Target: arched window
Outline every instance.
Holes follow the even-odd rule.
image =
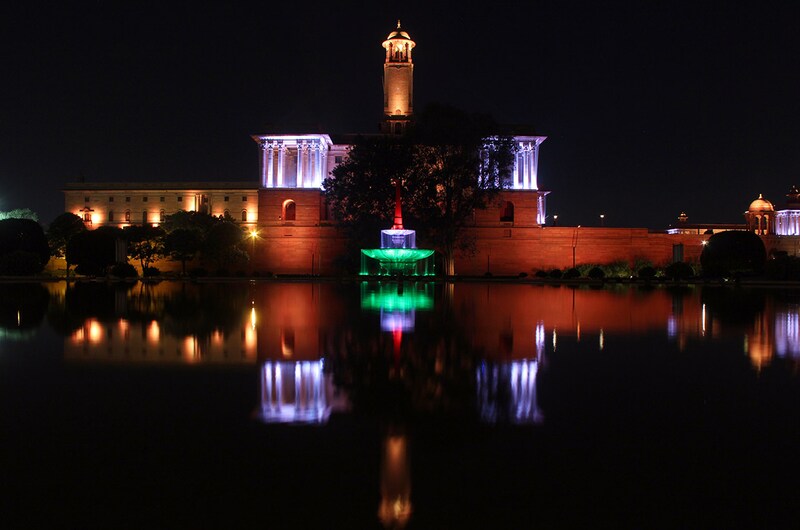
[[[500,222],[514,222],[514,206],[512,202],[506,201],[501,211]]]
[[[147,224],[148,220],[148,214],[147,210],[144,210],[142,213],[142,222],[143,224]]]
[[[296,205],[294,201],[289,199],[283,202],[283,208],[283,217],[282,215],[284,221],[296,221]]]
[[[108,221],[110,222],[114,222],[114,212],[113,210],[109,210],[108,215]]]
[[[247,210],[242,210],[241,215],[241,220],[244,222],[248,221],[247,220]]]
[[[131,214],[130,210],[126,210],[125,213],[125,222],[130,222],[131,220]]]
[[[161,209],[159,215],[159,222],[161,222],[163,223],[165,219],[165,210]]]
[[[91,218],[91,213],[89,213],[88,211],[84,213],[84,222],[91,223],[92,219]]]
[[[230,211],[227,209],[225,209],[223,214],[223,218],[226,219],[228,219],[230,216]]]

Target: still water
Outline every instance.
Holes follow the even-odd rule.
[[[686,286],[676,288],[623,286],[600,288],[491,283],[241,283],[130,285],[0,284],[0,436],[3,528],[554,528],[595,526],[688,528],[797,527],[800,490],[800,290]]]

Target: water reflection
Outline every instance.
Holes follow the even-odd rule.
[[[412,515],[411,490],[411,476],[408,449],[409,442],[407,436],[401,432],[396,432],[397,428],[391,428],[383,438],[380,477],[380,487],[381,499],[378,511],[378,517],[385,528],[402,528],[406,526]]]

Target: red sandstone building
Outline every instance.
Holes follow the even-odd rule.
[[[347,138],[329,134],[298,131],[292,134],[260,134],[251,136],[260,148],[260,175],[251,182],[133,183],[70,183],[65,188],[65,209],[80,216],[91,229],[103,225],[158,224],[166,216],[181,210],[206,212],[215,215],[230,215],[253,234],[251,268],[279,273],[322,274],[337,273],[336,264],[345,247],[342,234],[328,214],[321,186],[325,177],[346,158],[350,145]],[[496,204],[475,213],[474,222],[467,230],[476,240],[475,254],[458,256],[455,265],[456,275],[514,274],[593,263],[646,260],[660,266],[676,260],[694,261],[699,258],[707,232],[654,233],[644,228],[561,227],[545,226],[547,191],[539,188],[538,177],[539,148],[546,136],[514,135],[518,150],[510,179]],[[413,72],[412,52],[416,44],[399,25],[382,44],[384,50],[384,117],[381,127],[384,134],[401,134],[413,118]]]

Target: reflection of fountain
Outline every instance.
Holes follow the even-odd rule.
[[[362,282],[361,289],[361,308],[365,310],[379,311],[381,316],[381,330],[386,331],[412,331],[414,327],[416,310],[431,310],[433,306],[433,283],[413,283],[401,288],[397,283],[385,283],[371,284],[367,282]]]
[[[382,275],[429,276],[434,275],[433,250],[416,248],[415,231],[404,229],[402,217],[400,191],[400,181],[396,185],[396,197],[394,223],[391,229],[381,231],[381,249],[362,249],[362,260],[361,275]]]

